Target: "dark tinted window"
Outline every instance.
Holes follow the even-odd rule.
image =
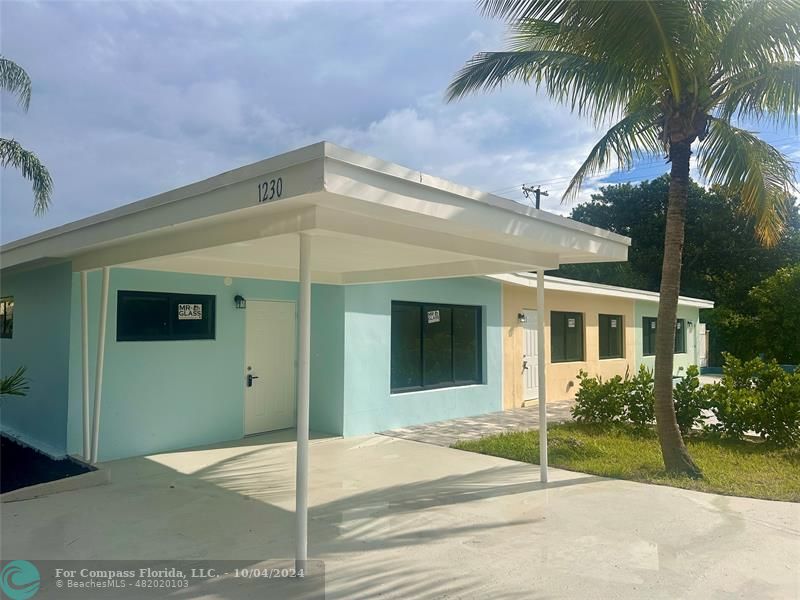
[[[0,299],[0,338],[13,338],[14,297],[4,297]]]
[[[686,321],[683,319],[677,319],[676,324],[676,331],[674,353],[686,353]]]
[[[480,383],[482,379],[482,342],[481,307],[403,302],[392,302],[391,343],[391,386],[392,392]]]
[[[215,339],[215,297],[211,295],[179,294],[175,293],[130,291],[119,290],[117,298],[117,341],[150,341]]]
[[[583,313],[565,312],[551,311],[551,362],[584,361],[584,354]]]
[[[656,333],[657,319],[652,317],[643,317],[642,321],[643,355],[655,355],[655,345]]]
[[[599,359],[618,358],[623,357],[624,340],[623,317],[620,315],[614,315],[598,314],[599,340]]]

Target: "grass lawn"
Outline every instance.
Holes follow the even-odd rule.
[[[549,463],[554,467],[602,476],[723,494],[784,501],[800,502],[800,448],[781,449],[763,442],[724,440],[711,437],[691,436],[686,441],[690,453],[705,475],[702,480],[672,476],[665,473],[656,436],[653,431],[639,433],[626,426],[603,426],[575,423],[565,423],[549,426]],[[454,448],[536,464],[539,460],[538,430],[508,433],[471,441],[462,441],[455,444]]]

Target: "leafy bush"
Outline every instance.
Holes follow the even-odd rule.
[[[691,431],[693,427],[702,425],[704,421],[703,411],[709,408],[709,394],[699,381],[699,370],[697,366],[692,365],[687,368],[686,374],[674,385],[673,396],[677,422],[681,433],[685,435]]]
[[[604,381],[601,377],[591,377],[582,369],[576,376],[580,383],[575,398],[575,404],[572,409],[572,414],[575,421],[594,423],[609,423],[623,421],[625,414],[626,396],[628,376],[627,372],[624,379],[618,375]]]
[[[626,376],[625,381],[627,385],[625,392],[626,400],[624,417],[640,429],[647,427],[655,421],[654,402],[654,381],[652,373],[642,364],[637,375],[630,379]]]
[[[649,426],[655,421],[654,406],[654,382],[652,372],[642,365],[635,376],[631,378],[627,372],[624,377],[616,376],[605,381],[600,377],[589,377],[587,373],[581,371],[578,376],[580,386],[575,398],[576,403],[572,411],[574,419],[580,422],[602,423],[629,422],[641,430]],[[683,433],[689,432],[693,426],[702,422],[702,412],[708,405],[708,397],[699,382],[699,372],[696,366],[691,366],[684,377],[676,384],[674,394],[675,408],[679,426]]]
[[[730,437],[742,438],[747,432],[753,432],[782,446],[795,446],[800,444],[800,371],[790,374],[783,370],[775,360],[765,361],[759,358],[743,361],[729,354],[724,354],[725,362],[721,381],[708,388],[711,409],[718,422],[708,427]]]

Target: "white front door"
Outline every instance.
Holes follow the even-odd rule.
[[[295,362],[296,328],[295,303],[248,300],[246,305],[245,392],[245,434],[250,434],[293,427],[296,419]]]
[[[525,401],[538,398],[539,394],[538,354],[537,319],[537,310],[522,310],[526,320],[523,324],[523,347],[522,366],[523,388],[523,399]]]

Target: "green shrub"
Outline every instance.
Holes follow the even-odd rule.
[[[575,405],[572,412],[576,421],[606,424],[618,422],[629,422],[639,429],[647,428],[655,422],[654,405],[654,382],[652,372],[642,365],[635,376],[631,378],[627,372],[624,377],[616,376],[605,381],[600,377],[589,377],[587,373],[581,371],[578,376],[580,386],[575,398]],[[679,426],[683,433],[689,432],[693,426],[703,421],[702,411],[708,407],[708,395],[701,386],[699,380],[699,372],[696,366],[690,366],[684,377],[676,384],[674,392],[675,408]]]
[[[626,386],[625,393],[625,410],[624,417],[640,429],[650,426],[655,421],[654,402],[654,382],[652,373],[642,364],[637,374],[629,380],[626,373],[625,382]]]
[[[773,360],[767,362],[759,358],[743,361],[727,353],[720,382],[708,387],[710,407],[718,422],[707,427],[730,437],[742,438],[747,432],[753,432],[779,445],[794,446],[800,444],[800,372],[787,373]]]
[[[687,434],[696,426],[702,425],[704,421],[703,411],[709,408],[709,394],[699,381],[699,370],[697,366],[691,364],[684,375],[675,385],[673,392],[674,404],[678,426],[682,434]]]
[[[576,376],[580,383],[575,398],[575,404],[572,409],[573,418],[578,422],[601,423],[610,423],[624,420],[627,387],[625,383],[628,379],[627,372],[624,380],[619,374],[605,381],[600,377],[591,377],[582,369]]]

